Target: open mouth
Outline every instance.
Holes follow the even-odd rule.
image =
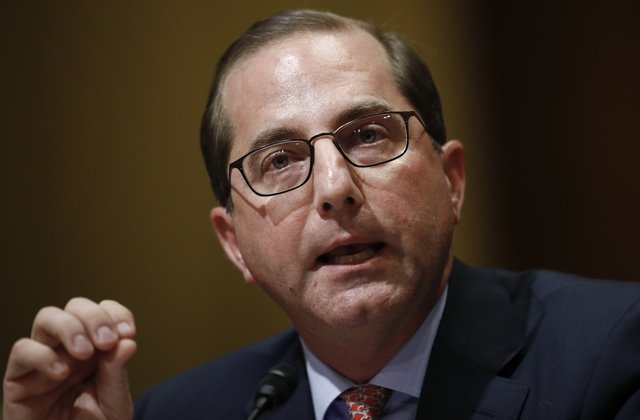
[[[384,243],[374,243],[372,244],[354,244],[338,247],[329,252],[318,257],[318,262],[325,264],[356,264],[367,260],[373,257],[378,251],[384,247]]]

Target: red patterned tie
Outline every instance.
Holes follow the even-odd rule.
[[[349,389],[339,396],[346,402],[351,420],[376,420],[380,414],[384,405],[387,401],[390,395],[391,391],[388,389],[374,385],[368,384]]]

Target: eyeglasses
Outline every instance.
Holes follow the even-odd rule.
[[[287,192],[304,185],[311,176],[314,160],[314,147],[312,143],[316,138],[331,136],[334,144],[346,161],[357,167],[367,167],[379,165],[396,159],[402,156],[408,148],[408,124],[411,117],[419,118],[413,110],[403,112],[385,112],[362,117],[342,125],[332,132],[317,134],[308,139],[290,139],[276,142],[251,151],[229,165],[229,179],[234,168],[238,169],[252,191],[259,196],[271,196]]]

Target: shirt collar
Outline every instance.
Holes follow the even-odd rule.
[[[416,332],[372,379],[369,383],[377,385],[415,397],[419,398],[431,351],[444,309],[448,287],[447,285],[435,305]],[[326,411],[330,405],[342,392],[356,385],[325,364],[312,353],[301,338],[304,353],[314,409],[316,419],[323,419]]]

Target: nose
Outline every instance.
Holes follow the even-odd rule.
[[[345,211],[356,211],[363,203],[363,194],[361,188],[361,183],[355,172],[356,168],[346,161],[333,143],[331,137],[325,137],[314,141],[315,157],[312,182],[314,186],[314,204],[318,212],[324,217],[330,216],[334,213],[339,213]]]

